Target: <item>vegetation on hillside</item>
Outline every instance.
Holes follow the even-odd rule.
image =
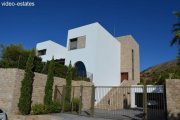
[[[29,114],[31,110],[31,105],[32,89],[33,79],[34,75],[32,70],[33,68],[33,59],[34,61],[33,55],[30,54],[28,58],[25,71],[24,78],[21,83],[21,90],[18,106],[20,112],[25,115]]]
[[[170,79],[168,78],[175,79],[180,79],[180,68],[177,64],[177,60],[172,60],[174,61],[170,61],[162,64],[156,65],[145,70],[141,72],[141,83],[143,83],[143,81],[146,81],[146,84],[155,84],[160,85],[165,83],[165,79]]]
[[[18,44],[12,44],[7,46],[1,45],[0,47],[1,47],[0,51],[1,49],[0,62],[0,68],[14,68],[25,69],[26,67],[26,63],[30,54],[31,52],[31,54],[34,58],[33,65],[34,63],[33,71],[37,72],[41,72],[42,68],[43,68],[43,64],[41,58],[36,56],[35,55],[35,49],[30,50],[24,49],[22,45]]]

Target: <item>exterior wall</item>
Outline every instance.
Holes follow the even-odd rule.
[[[0,84],[1,82],[0,89],[0,105],[2,110],[9,114],[10,113],[18,113],[18,105],[20,94],[21,82],[24,77],[24,71],[19,69],[6,69],[0,68]],[[43,103],[44,93],[45,86],[47,78],[47,75],[42,74],[38,73],[35,73],[35,75],[33,85],[32,101],[32,105],[36,103]],[[85,86],[89,86],[88,89],[84,89],[83,96],[84,96],[83,99],[84,110],[86,107],[86,109],[90,107],[90,103],[88,107],[88,104],[86,103],[90,102],[88,100],[91,95],[90,86],[92,86],[92,83],[83,81],[72,81],[72,86],[78,86],[82,85]],[[55,85],[61,86],[66,84],[65,80],[62,78],[54,77],[54,83],[53,88],[55,88]],[[54,92],[53,93],[54,95]],[[78,97],[78,94],[77,95]]]
[[[39,56],[43,59],[41,60],[45,62],[48,60],[51,60],[54,55],[54,59],[59,59],[63,58],[64,59],[66,55],[67,49],[65,47],[58,44],[50,40],[44,42],[38,43],[37,42],[36,48],[37,52],[39,50],[46,49],[46,55]]]
[[[121,57],[120,53],[121,49],[121,43],[116,39],[107,31],[101,26],[99,25],[97,28],[97,32],[98,38],[96,41],[96,52],[93,54],[96,54],[95,61],[96,61],[95,66],[95,71],[93,75],[95,80],[96,80],[96,84],[94,85],[103,86],[116,86],[120,85],[119,80],[120,79],[121,79],[120,71],[121,71],[119,66],[122,66],[120,65],[121,61]]]
[[[116,38],[120,41],[121,45],[121,62],[120,69],[121,67],[121,72],[128,72],[128,77],[129,81],[133,80],[132,77],[132,48],[134,51],[134,79],[136,82],[136,84],[139,83],[140,79],[140,72],[139,57],[139,46],[138,44],[131,35],[127,35],[127,36],[118,37]]]
[[[167,104],[168,120],[179,120],[180,118],[180,92],[179,94],[180,90],[180,79],[169,79],[167,80],[166,81],[166,94]]]
[[[17,71],[14,69],[1,69],[0,67],[0,84],[1,82],[0,87],[0,105],[1,109],[7,112],[7,111],[11,111],[12,109],[14,93],[15,83],[17,76],[16,78],[17,74],[16,76]]]
[[[91,24],[93,25],[88,25],[81,27],[69,30],[68,33],[67,42],[67,46],[69,49],[69,39],[70,39],[82,36],[86,36],[86,41],[85,48],[70,50],[68,50],[65,61],[66,66],[67,65],[69,65],[70,60],[72,64],[72,65],[76,65],[74,64],[78,61],[82,61],[85,65],[87,73],[88,72],[93,73],[95,68],[95,54],[94,54],[96,50],[95,45],[95,41],[97,38],[96,31],[96,24]]]
[[[120,67],[119,69],[120,63],[120,43],[109,33],[98,23],[95,23],[73,29],[68,31],[68,34],[67,47],[69,47],[69,39],[74,38],[81,36],[86,36],[86,43],[85,48],[78,49],[72,50],[68,50],[66,58],[65,63],[67,66],[71,60],[71,62],[73,66],[76,62],[81,61],[85,64],[86,70],[88,72],[93,74],[93,82],[96,86],[101,85],[105,86],[107,85],[116,86],[114,85],[119,85],[120,73]]]

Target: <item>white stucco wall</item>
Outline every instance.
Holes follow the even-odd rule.
[[[45,41],[40,43],[37,43],[36,48],[37,52],[39,50],[46,49],[46,54],[44,55],[39,56],[41,57],[43,62],[46,62],[47,60],[51,60],[54,55],[54,59],[58,59],[65,58],[67,50],[66,47],[62,46],[61,45],[54,42],[50,40]]]
[[[112,86],[116,86],[120,85],[120,81],[121,77],[120,73],[120,67],[118,66],[121,66],[120,63],[121,62],[120,57],[121,46],[119,41],[112,36],[109,32],[100,25],[98,25],[97,28],[97,33],[98,37],[96,41],[96,49],[95,54],[96,52],[95,61],[96,66],[94,74],[94,79],[97,80],[96,83],[97,85]]]
[[[72,29],[68,31],[67,46],[68,49],[69,45],[69,39],[78,37],[82,36],[86,36],[86,43],[85,48],[77,49],[73,50],[69,50],[66,56],[65,63],[67,66],[71,60],[72,65],[73,65],[78,61],[82,61],[85,65],[87,73],[88,72],[89,72],[93,74],[93,83],[97,86],[116,86],[120,84],[120,56],[120,43],[109,33],[98,23],[94,23],[88,25],[73,29]]]

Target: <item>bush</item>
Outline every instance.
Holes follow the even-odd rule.
[[[55,113],[61,112],[61,106],[59,102],[54,101],[53,103],[52,101],[52,104],[48,106],[49,105],[40,104],[36,104],[32,106],[32,114],[36,115],[40,114]]]
[[[0,68],[17,68],[18,64],[19,63],[15,62],[11,61],[11,62],[6,60],[2,60],[1,62],[0,60]]]
[[[34,58],[34,71],[40,73],[42,72],[44,65],[44,63],[43,63],[41,58],[36,56]]]
[[[47,111],[45,105],[41,104],[36,104],[32,106],[32,114],[36,115],[40,114],[44,114],[48,112]]]
[[[31,104],[32,88],[34,74],[32,70],[33,66],[33,61],[34,59],[32,55],[30,53],[30,55],[27,62],[25,71],[24,75],[24,79],[21,82],[21,88],[19,101],[18,106],[20,112],[25,115],[29,114],[31,110]]]
[[[55,70],[54,75],[57,77],[66,78],[66,74],[67,74],[68,67],[57,62],[55,62]]]
[[[72,77],[72,69],[71,60],[70,62],[67,73],[66,80],[66,90],[65,99],[69,101],[72,101],[70,100],[71,98],[71,91]]]
[[[56,113],[61,112],[61,104],[59,102],[55,101],[53,102],[51,102],[53,103],[49,106],[46,105],[45,107],[47,112],[50,113]]]
[[[46,105],[50,106],[52,103],[52,93],[53,89],[54,75],[54,58],[53,58],[50,63],[48,67],[48,74],[45,88],[44,103]]]
[[[66,101],[65,100],[64,107],[64,111],[66,112],[71,111],[71,103]]]
[[[73,98],[72,101],[73,111],[74,111],[78,112],[79,110],[80,103],[80,99],[78,98]]]

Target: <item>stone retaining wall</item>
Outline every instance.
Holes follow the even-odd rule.
[[[0,68],[0,108],[6,112],[7,113],[11,113],[18,114],[18,105],[20,94],[21,82],[24,77],[24,71],[19,69],[11,68],[3,69],[5,68]],[[33,85],[32,101],[32,105],[36,103],[43,103],[44,93],[45,86],[47,78],[47,75],[38,73],[35,73],[35,75]],[[54,77],[54,83],[53,90],[55,87],[55,85],[60,86],[62,86],[66,84],[65,79],[57,77]],[[92,84],[93,83],[82,81],[72,81],[72,86],[78,86],[82,85],[87,86],[91,86]],[[85,96],[89,96],[90,93],[86,93]]]
[[[171,120],[180,120],[180,79],[170,79],[166,80],[166,91],[167,105],[168,119]]]

